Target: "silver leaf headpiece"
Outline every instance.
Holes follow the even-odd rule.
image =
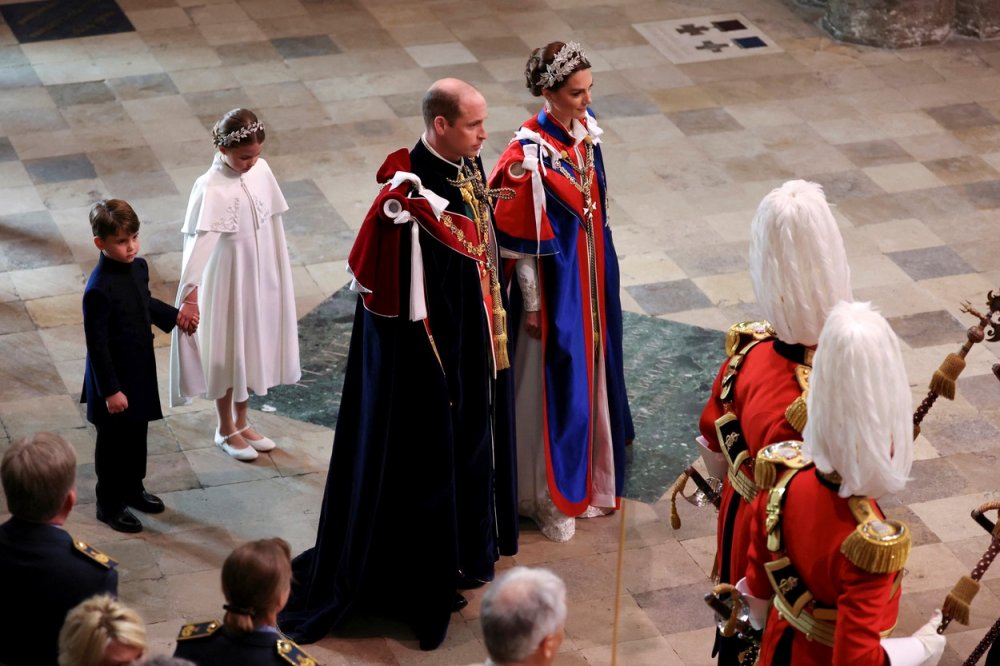
[[[215,136],[214,141],[216,146],[228,147],[239,142],[253,134],[264,129],[264,125],[259,121],[255,121],[249,125],[220,136]]]
[[[570,42],[565,44],[555,55],[552,62],[546,66],[546,70],[539,76],[539,82],[543,88],[549,89],[567,78],[583,62],[587,60],[580,44],[576,42]]]

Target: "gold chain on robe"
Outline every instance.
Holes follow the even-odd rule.
[[[490,291],[492,303],[492,319],[493,341],[497,370],[510,368],[506,327],[507,316],[502,303],[498,269],[494,256],[495,244],[491,242],[491,230],[492,224],[491,209],[493,200],[500,198],[505,199],[512,199],[515,193],[509,188],[487,189],[477,165],[473,162],[466,160],[459,179],[450,182],[460,190],[463,200],[470,208],[482,242],[486,247],[486,265],[490,281]]]

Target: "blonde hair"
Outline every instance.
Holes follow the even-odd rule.
[[[836,471],[842,478],[839,494],[843,497],[863,495],[875,498],[901,490],[907,481],[913,456],[912,399],[898,339],[886,320],[868,303],[842,303],[833,308],[824,327],[813,362],[808,400],[808,421],[803,433],[805,449],[822,473]]]
[[[136,612],[109,595],[97,595],[85,600],[69,611],[59,635],[59,666],[100,666],[103,662],[107,646],[113,641],[142,650],[146,649],[146,632],[143,620]]]
[[[852,300],[849,268],[841,234],[819,184],[802,180],[791,180],[773,190],[763,198],[752,222],[749,259],[751,276],[757,302],[782,341],[810,346],[816,344],[828,312],[840,300]]]
[[[256,619],[266,614],[280,604],[283,593],[288,590],[291,582],[291,553],[289,544],[280,537],[247,542],[237,547],[225,560],[222,570],[222,589],[226,602],[223,623],[233,631],[244,633],[254,631]]]
[[[16,441],[5,453],[0,464],[0,477],[9,511],[13,516],[27,521],[43,523],[49,521],[59,513],[75,483],[76,465],[76,455],[74,449],[63,437],[51,432],[39,432]]]

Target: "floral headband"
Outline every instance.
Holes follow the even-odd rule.
[[[229,147],[240,142],[244,139],[259,131],[264,130],[264,126],[260,121],[255,121],[249,125],[223,135],[216,135],[213,137],[215,146]]]
[[[587,61],[586,56],[580,44],[576,42],[565,43],[555,55],[551,63],[547,64],[545,71],[540,74],[539,83],[544,89],[550,89],[568,77],[582,63]]]

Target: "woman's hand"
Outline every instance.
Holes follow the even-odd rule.
[[[541,317],[539,311],[524,311],[525,320],[524,327],[527,334],[531,337],[537,339],[541,339]]]

